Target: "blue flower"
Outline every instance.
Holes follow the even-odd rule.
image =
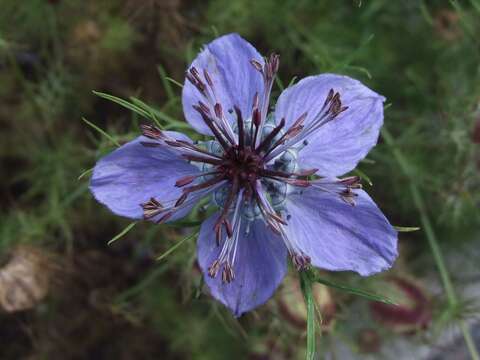
[[[385,99],[359,82],[346,76],[327,74],[308,77],[282,92],[273,112],[269,113],[270,92],[280,62],[277,54],[264,59],[253,46],[236,34],[229,34],[216,39],[205,47],[188,69],[182,95],[184,114],[190,125],[200,133],[212,137],[210,141],[196,143],[181,133],[161,130],[149,125],[141,127],[144,134],[101,159],[95,166],[90,187],[94,197],[116,214],[135,219],[147,219],[158,223],[174,221],[184,217],[201,199],[208,197],[217,211],[202,224],[198,242],[198,261],[212,295],[223,303],[237,316],[264,303],[271,297],[286,273],[288,256],[299,272],[310,266],[336,271],[351,270],[365,276],[389,269],[397,255],[397,233],[369,196],[362,190],[358,177],[339,177],[352,170],[377,142],[383,119],[383,103]]]

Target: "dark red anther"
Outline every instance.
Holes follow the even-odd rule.
[[[176,187],[182,187],[191,183],[192,183],[197,176],[185,176],[185,177],[178,179],[175,184]]]
[[[243,152],[245,142],[244,125],[243,118],[241,112],[241,111],[237,106],[233,106],[236,113],[237,121],[238,132],[239,144],[239,150]]]
[[[142,146],[146,147],[150,147],[152,148],[161,146],[161,144],[160,143],[152,142],[146,142],[142,141],[140,142]]]
[[[198,82],[194,76],[192,76],[188,71],[185,75],[187,80],[199,90],[199,92],[205,95],[206,86],[205,85],[203,82]]]
[[[332,89],[330,89],[328,94],[323,105],[321,109],[323,110],[330,102],[332,99],[334,95],[334,90]]]
[[[261,113],[259,109],[257,108],[255,108],[252,115],[252,119],[255,126],[258,127],[260,125],[261,119]]]
[[[220,246],[222,235],[222,223],[217,223],[214,225],[214,229],[216,241],[216,245],[217,247]]]
[[[188,192],[184,192],[179,198],[176,202],[174,206],[177,207],[183,204],[186,200],[188,196]]]
[[[256,151],[259,155],[259,153],[264,150],[267,150],[273,140],[282,129],[285,125],[285,120],[286,119],[282,118],[279,125],[272,130],[267,136],[261,144],[257,147]]]
[[[204,72],[204,76],[206,81],[210,87],[211,88],[213,89],[213,82],[207,70],[205,69],[202,71]]]
[[[201,101],[199,101],[198,104],[199,109],[207,116],[211,116],[210,109],[206,104]],[[194,107],[195,109],[195,106]]]
[[[235,276],[232,266],[227,262],[224,266],[222,274],[222,282],[225,283],[230,283],[234,280]]]
[[[224,149],[225,151],[229,151],[230,146],[225,140],[225,138],[229,138],[224,134],[222,134],[220,129],[215,125],[210,117],[203,111],[202,110],[200,106],[197,106],[193,105],[193,108],[198,111],[202,118],[205,124],[207,125],[214,135],[216,139]]]
[[[350,186],[355,185],[359,183],[361,179],[359,176],[351,176],[339,180],[340,183],[344,185]]]
[[[220,103],[216,103],[214,106],[214,110],[215,114],[217,117],[217,118],[221,119],[223,116],[223,112],[222,107]]]
[[[255,109],[253,108],[258,108],[259,106],[259,96],[257,91],[254,95],[253,99],[253,103],[252,108]]]
[[[208,274],[211,278],[215,278],[218,273],[219,270],[221,265],[219,260],[217,259],[212,263],[208,269]]]
[[[233,229],[231,224],[229,220],[227,219],[225,219],[223,223],[225,227],[226,232],[228,237],[231,238],[233,237]]]
[[[157,140],[163,138],[164,136],[161,130],[157,127],[153,125],[147,124],[141,124],[140,127],[143,135],[148,138]]]
[[[258,61],[254,59],[251,59],[250,62],[256,70],[263,74],[263,65]]]
[[[174,212],[169,212],[167,213],[160,218],[156,223],[160,224],[161,223],[165,222],[172,217],[173,213]]]
[[[200,75],[197,69],[195,68],[197,67],[191,67],[190,70],[189,70],[192,75],[198,83],[203,83],[202,78],[201,80]]]
[[[311,185],[309,180],[301,179],[287,179],[286,182],[292,185],[300,187],[308,187]]]
[[[159,214],[163,211],[163,207],[162,204],[152,197],[149,201],[146,202],[141,204],[142,209],[143,209],[145,219],[149,219]]]

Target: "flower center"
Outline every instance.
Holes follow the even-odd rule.
[[[219,171],[231,182],[237,181],[240,187],[246,187],[250,184],[255,183],[257,179],[261,176],[261,172],[264,167],[264,162],[262,157],[257,154],[250,148],[241,149],[233,149],[224,155],[225,165],[219,166]]]

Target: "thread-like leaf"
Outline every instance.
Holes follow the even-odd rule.
[[[179,241],[156,259],[157,261],[161,261],[162,260],[168,256],[178,248],[184,243],[189,240],[193,239],[195,237],[199,234],[199,231],[198,230],[196,231],[184,238]]]
[[[312,282],[308,273],[303,270],[300,274],[301,286],[303,294],[305,299],[307,311],[307,341],[306,360],[315,360],[315,348],[316,344],[315,329],[315,306],[313,294],[312,289]]]
[[[396,303],[384,296],[375,294],[356,288],[346,285],[338,284],[334,282],[315,276],[314,281],[339,290],[355,295],[360,296],[372,301],[376,301],[381,302],[392,305],[397,305]]]
[[[137,223],[138,222],[132,222],[126,227],[118,234],[110,240],[109,240],[107,244],[110,245],[121,238],[129,232]]]
[[[397,226],[393,226],[396,231],[401,232],[412,232],[417,231],[421,229],[420,227],[409,227]]]
[[[102,135],[109,139],[112,142],[118,147],[122,146],[117,142],[119,141],[116,140],[110,135],[105,131],[89,121],[85,118],[82,118],[83,121],[88,125],[98,132]]]

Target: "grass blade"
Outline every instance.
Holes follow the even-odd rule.
[[[150,119],[151,119],[150,114],[146,111],[138,106],[125,100],[112,95],[96,91],[93,91],[94,94],[100,97],[113,102],[138,114],[145,118]]]
[[[168,256],[178,248],[184,243],[189,240],[190,240],[195,237],[199,234],[199,231],[198,230],[196,231],[179,241],[156,259],[157,261],[161,261],[162,260]]]
[[[356,288],[347,285],[343,285],[335,283],[317,276],[314,279],[314,281],[339,290],[358,296],[363,297],[369,300],[374,301],[382,302],[391,305],[397,305],[396,303],[389,299],[383,296],[375,294]]]
[[[172,99],[176,96],[175,95],[170,82],[167,79],[167,75],[165,70],[162,65],[158,65],[157,68],[158,72],[160,76],[168,99]]]
[[[354,173],[359,176],[362,180],[365,180],[368,184],[369,186],[373,186],[373,182],[371,180],[364,172],[357,168],[357,169],[354,170]]]
[[[313,295],[312,290],[312,282],[307,272],[303,271],[300,274],[301,286],[303,294],[305,299],[307,310],[307,341],[306,360],[315,360],[315,348],[316,344],[315,329],[315,307]]]
[[[92,172],[93,172],[94,168],[89,168],[91,169],[86,170],[80,174],[78,178],[77,179],[77,180],[81,180],[84,177]]]
[[[118,147],[122,146],[110,135],[102,129],[97,126],[89,121],[85,118],[82,117],[82,120],[88,125],[98,132],[102,135],[109,139],[112,142]]]
[[[179,82],[176,80],[172,78],[167,76],[166,78],[165,76],[165,79],[181,88],[183,88],[183,85]]]
[[[420,227],[409,227],[397,226],[393,226],[396,231],[401,232],[413,232],[417,231],[421,229]]]
[[[108,241],[107,245],[110,245],[116,241],[121,238],[129,232],[137,223],[138,222],[132,222],[126,227],[118,234],[110,240]]]

